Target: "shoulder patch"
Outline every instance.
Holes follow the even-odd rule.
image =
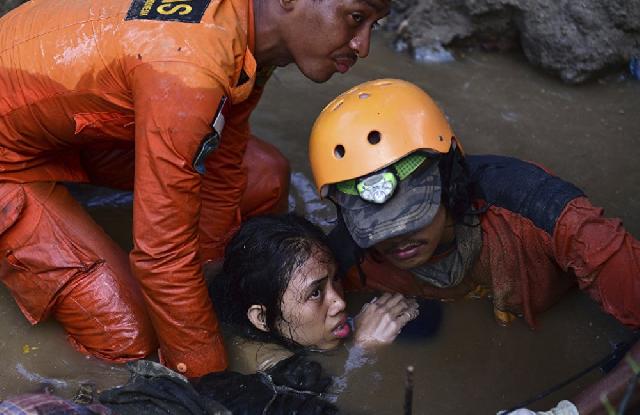
[[[133,20],[137,19],[148,20],[173,21],[187,23],[199,23],[211,1],[212,0],[132,0],[130,7],[126,16],[125,20]]]
[[[218,148],[221,139],[221,135],[225,124],[225,117],[224,113],[227,100],[227,96],[222,96],[212,123],[211,124],[211,132],[204,137],[200,145],[192,162],[192,165],[195,171],[202,175],[206,173],[205,161],[209,154]]]

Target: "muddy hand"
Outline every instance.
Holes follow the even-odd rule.
[[[355,318],[355,327],[354,340],[357,345],[364,348],[369,348],[382,345],[389,344],[394,341],[404,326],[419,315],[418,304],[414,299],[405,297],[400,294],[394,294],[386,293],[378,298],[375,298],[371,301],[363,306],[360,312]]]

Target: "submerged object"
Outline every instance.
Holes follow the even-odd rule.
[[[451,62],[455,61],[455,58],[451,52],[445,48],[442,44],[437,43],[432,45],[416,47],[413,52],[414,59],[421,63],[440,63]]]
[[[640,57],[634,56],[635,57],[631,57],[629,64],[629,69],[631,74],[634,79],[639,80],[640,80]]]
[[[399,338],[412,339],[424,339],[432,337],[436,335],[440,327],[443,312],[441,302],[437,300],[417,299],[419,306],[420,314],[414,319],[406,324],[400,333]]]

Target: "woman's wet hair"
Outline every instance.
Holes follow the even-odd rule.
[[[209,286],[209,291],[220,320],[230,325],[243,336],[253,340],[276,342],[295,349],[301,347],[291,340],[291,335],[284,335],[278,331],[277,324],[283,320],[282,311],[282,299],[294,272],[319,250],[328,254],[328,258],[333,259],[326,236],[321,229],[304,218],[294,214],[256,216],[245,222],[227,245],[222,273],[214,277]],[[265,322],[269,331],[265,332],[256,328],[247,318],[247,310],[253,305],[260,305],[265,307]]]

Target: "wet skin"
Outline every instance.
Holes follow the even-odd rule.
[[[343,339],[350,334],[350,328],[346,321],[347,317],[341,282],[336,273],[336,265],[333,259],[324,251],[314,248],[310,257],[306,262],[293,271],[290,281],[282,298],[282,320],[277,325],[277,330],[284,336],[303,346],[311,347],[324,350],[337,347]]]
[[[316,82],[325,82],[336,72],[345,73],[355,64],[358,58],[365,58],[369,53],[371,32],[378,20],[389,14],[390,1],[386,0],[282,0],[290,9],[286,19],[289,24],[283,25],[281,36],[284,43],[287,47],[291,62],[295,62],[302,73],[308,78]]]
[[[428,225],[414,232],[398,236],[385,240],[374,245],[373,249],[388,262],[400,269],[406,270],[423,265],[432,257],[434,252],[439,244],[451,242],[454,237],[454,231],[453,222],[447,214],[446,209],[441,205],[432,222]]]

